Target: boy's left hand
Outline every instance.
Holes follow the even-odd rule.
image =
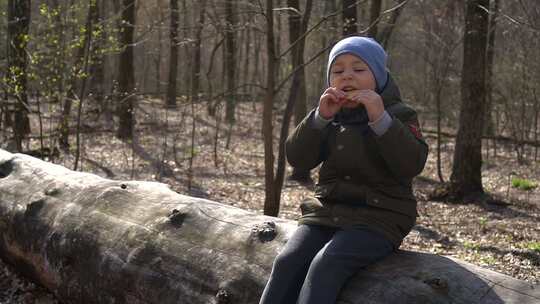
[[[354,103],[358,106],[359,105],[363,105],[366,109],[370,122],[373,122],[380,118],[384,112],[385,108],[381,96],[372,90],[355,90],[348,93],[347,99]]]

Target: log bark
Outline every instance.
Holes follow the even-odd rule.
[[[77,172],[21,154],[12,154],[0,149],[0,256],[15,266],[25,275],[37,281],[52,291],[65,303],[257,303],[271,268],[272,260],[296,227],[291,221],[251,213],[247,211],[207,200],[190,197],[173,192],[164,184],[152,182],[116,181],[102,178],[92,174]],[[339,303],[538,303],[540,299],[540,287],[451,258],[429,254],[401,251],[355,275],[343,289]]]

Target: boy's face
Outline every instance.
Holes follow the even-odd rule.
[[[353,94],[354,91],[363,90],[376,90],[376,82],[373,74],[366,63],[358,57],[351,54],[347,53],[338,56],[332,65],[330,71],[330,86],[342,90],[348,95]],[[356,102],[347,102],[342,106],[349,108],[358,106]]]

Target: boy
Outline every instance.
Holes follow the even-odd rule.
[[[304,201],[301,205],[302,214],[298,228],[275,260],[270,278],[263,293],[260,304],[334,304],[345,282],[360,269],[385,257],[397,249],[414,224],[417,215],[416,202],[412,190],[412,179],[422,171],[427,157],[428,147],[422,137],[415,111],[401,101],[399,90],[386,69],[386,53],[375,40],[364,37],[349,37],[338,42],[330,52],[327,71],[328,87],[321,96],[317,109],[311,112],[297,127],[288,139],[286,149],[288,161],[292,166],[304,169],[312,169],[322,163],[314,198]]]

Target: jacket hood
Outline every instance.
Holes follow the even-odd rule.
[[[393,79],[393,78],[389,73],[388,81],[386,85],[380,95],[382,97],[385,108],[387,108],[392,105],[399,102],[402,102],[400,90]]]

